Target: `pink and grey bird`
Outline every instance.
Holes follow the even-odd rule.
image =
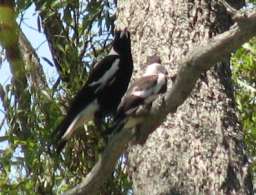
[[[147,62],[145,66],[145,70],[143,75],[132,84],[129,88],[126,94],[118,107],[117,113],[114,120],[113,124],[115,125],[106,131],[107,134],[121,130],[123,128],[132,128],[138,125],[141,121],[136,116],[136,112],[141,106],[145,106],[150,107],[159,95],[166,92],[167,88],[167,77],[168,73],[164,66],[161,65],[160,57],[156,56],[151,56],[147,58]]]

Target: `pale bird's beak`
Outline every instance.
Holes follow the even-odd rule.
[[[168,77],[168,72],[169,71],[165,70],[164,74]]]

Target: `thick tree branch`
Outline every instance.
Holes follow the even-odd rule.
[[[34,88],[38,88],[40,89],[48,87],[45,75],[43,71],[42,65],[40,63],[39,58],[36,53],[34,49],[29,41],[22,31],[20,30],[19,36],[19,40],[20,50],[24,61],[27,65],[28,69],[27,71],[29,74],[31,84]]]
[[[49,7],[47,8],[49,9],[42,8],[43,1],[37,1],[36,3],[35,1],[36,9],[40,11],[40,16],[42,20],[42,23],[46,37],[48,41],[49,47],[52,54],[53,60],[56,68],[60,75],[62,76],[61,69],[61,60],[65,58],[64,54],[58,47],[58,46],[61,42],[61,46],[68,45],[68,38],[66,34],[64,34],[64,28],[61,21],[60,16],[60,15],[57,11],[53,10]]]
[[[39,12],[40,17],[42,22],[41,22],[47,39],[54,63],[61,80],[67,82],[72,86],[74,82],[72,82],[75,76],[81,73],[83,69],[83,64],[82,59],[79,58],[78,47],[75,43],[79,38],[79,36],[76,36],[77,40],[72,39],[71,33],[74,29],[74,34],[77,35],[78,29],[78,26],[76,26],[72,29],[70,25],[66,23],[66,22],[57,9],[51,7],[52,2],[45,3],[45,2],[40,0],[35,2],[36,8]],[[76,23],[76,19],[74,19],[75,25]]]
[[[132,139],[133,135],[133,131],[129,130],[130,129],[125,129],[118,134],[112,138],[108,144],[108,146],[100,157],[98,161],[93,168],[89,174],[85,177],[81,183],[69,191],[63,194],[68,195],[74,194],[78,195],[91,194],[89,195],[97,194],[97,193],[104,182],[106,182],[109,177],[112,173],[115,167],[115,165],[118,159],[125,149],[127,145],[128,142]]]
[[[200,45],[194,50],[190,52],[184,60],[180,62],[180,68],[177,74],[177,77],[173,86],[167,93],[164,100],[160,106],[154,106],[139,131],[143,136],[144,140],[152,130],[156,129],[165,119],[168,113],[174,113],[178,107],[187,99],[196,83],[201,73],[211,68],[215,64],[234,51],[251,38],[256,35],[256,10],[241,14],[239,11],[234,17],[237,23],[230,28],[230,30],[223,33]],[[109,175],[113,172],[116,161],[132,138],[132,132],[126,129],[113,137],[102,155],[102,157],[85,179],[78,185],[64,194],[95,194],[106,181]]]
[[[23,112],[30,108],[30,95],[27,89],[28,84],[26,76],[25,66],[19,46],[18,41],[19,35],[19,31],[18,26],[16,22],[16,18],[14,9],[14,5],[13,1],[0,1],[0,43],[6,52],[7,59],[10,63],[10,67],[13,78],[15,89],[15,103],[17,107],[21,112],[19,112],[18,117],[19,121],[15,121],[20,123],[19,127],[19,131],[15,132],[21,136],[21,137],[26,138],[30,135],[30,129],[28,126],[26,116]]]
[[[42,94],[43,90],[46,94],[48,90],[49,92],[49,87],[47,83],[46,77],[41,64],[38,56],[35,50],[25,35],[20,28],[19,35],[19,44],[20,50],[25,66],[27,81],[28,79],[31,89],[31,94],[33,95],[37,95]],[[48,109],[47,102],[45,101],[40,101],[38,102],[40,109],[46,118],[46,121],[50,121],[49,116],[51,116],[50,110]]]
[[[256,11],[242,15],[239,13],[235,16],[239,22],[231,27],[230,30],[223,33],[198,46],[197,49],[193,50],[180,64],[180,68],[178,72],[176,80],[173,87],[168,92],[166,98],[167,106],[159,109],[155,114],[159,114],[161,113],[165,115],[171,112],[175,112],[178,106],[180,106],[186,99],[189,95],[201,73],[211,68],[212,66],[237,49],[244,43],[249,40],[256,35]]]

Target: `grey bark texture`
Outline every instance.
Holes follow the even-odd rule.
[[[175,114],[169,114],[164,124],[151,134],[143,146],[137,145],[129,148],[129,173],[133,182],[133,189],[135,194],[223,194],[253,194],[251,179],[248,168],[248,163],[243,142],[243,132],[236,115],[228,56],[225,62],[220,62],[213,68],[205,73],[197,84],[190,97],[180,106]],[[131,0],[129,1],[119,1],[118,8],[118,26],[122,28],[128,26],[133,38],[132,43],[133,57],[138,70],[139,64],[143,64],[147,55],[159,54],[164,64],[173,64],[167,68],[172,76],[178,69],[176,62],[182,59],[196,44],[209,39],[217,34],[229,29],[232,22],[224,7],[216,1],[196,0],[161,0]],[[243,1],[235,1],[234,7],[239,8],[243,5]]]

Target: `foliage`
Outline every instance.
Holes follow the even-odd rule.
[[[255,97],[256,91],[256,38],[255,38],[249,42],[244,44],[243,47],[238,50],[232,58],[233,72],[233,77],[235,85],[235,91],[237,107],[239,111],[241,120],[245,133],[245,142],[247,146],[247,150],[252,157],[256,157],[256,101]],[[256,168],[255,164],[253,167]]]
[[[80,1],[76,0],[51,0],[15,0],[15,14],[6,12],[6,7],[0,8],[0,20],[0,24],[9,24],[10,29],[16,29],[7,33],[3,33],[0,25],[0,42],[3,48],[17,43],[17,26],[12,18],[20,16],[22,24],[24,14],[32,4],[36,7],[37,26],[32,27],[41,33],[45,33],[52,57],[48,56],[40,59],[51,66],[55,67],[58,74],[55,83],[44,82],[38,83],[31,78],[33,68],[20,71],[18,67],[34,67],[33,63],[24,58],[18,60],[20,66],[16,66],[17,70],[12,72],[12,80],[18,80],[4,86],[0,85],[0,96],[4,110],[5,117],[0,123],[0,130],[7,129],[0,138],[0,144],[5,144],[6,148],[0,151],[0,192],[10,194],[54,194],[63,192],[78,183],[92,168],[104,146],[104,142],[93,124],[89,124],[85,129],[78,132],[76,138],[71,141],[61,155],[53,154],[49,146],[51,142],[51,133],[61,119],[65,109],[76,92],[86,80],[87,75],[96,58],[100,58],[106,54],[114,27],[116,2],[108,0],[99,1],[91,0]],[[255,99],[256,87],[256,38],[247,43],[233,55],[232,59],[234,80],[237,106],[245,132],[245,139],[248,151],[254,158],[256,154],[256,103]],[[102,194],[127,194],[131,188],[131,184],[126,174],[125,156],[118,164],[112,178],[102,190]],[[44,81],[45,73],[37,75]],[[20,79],[25,78],[26,82]],[[17,86],[21,86],[18,91]],[[24,93],[17,95],[21,91]]]
[[[37,26],[32,26],[40,33],[45,33],[52,57],[40,58],[47,64],[56,68],[57,76],[55,83],[44,82],[46,74],[37,70],[34,62],[21,55],[18,61],[20,66],[27,70],[14,74],[15,66],[11,66],[17,59],[8,59],[12,70],[12,78],[17,81],[4,86],[0,85],[0,95],[5,116],[0,125],[0,130],[6,129],[4,135],[0,138],[0,142],[6,144],[6,149],[0,151],[0,192],[11,194],[54,194],[63,192],[78,183],[92,168],[104,146],[102,138],[92,123],[87,126],[77,134],[76,138],[71,141],[61,155],[52,153],[51,142],[51,133],[61,119],[65,109],[76,92],[86,80],[87,75],[96,58],[101,58],[108,51],[114,28],[116,2],[109,0],[100,1],[88,0],[81,1],[57,0],[50,1],[46,0],[17,0],[13,5],[17,15],[11,17],[20,17],[22,25],[24,14],[31,5],[36,6]],[[116,194],[127,193],[131,185],[125,173],[125,165],[120,161],[112,178],[104,189],[102,189],[102,194]],[[2,42],[0,36],[0,42],[7,54],[8,50]],[[11,46],[18,47],[17,39]],[[17,95],[20,90],[27,96]],[[22,83],[21,87],[17,91],[17,83]],[[36,71],[38,78],[32,78]],[[37,58],[37,50],[32,51]],[[24,48],[19,47],[20,54]],[[0,16],[0,21],[4,18]],[[21,76],[25,80],[20,80]]]
[[[256,1],[256,0],[250,0],[247,2],[254,3],[255,5]]]

